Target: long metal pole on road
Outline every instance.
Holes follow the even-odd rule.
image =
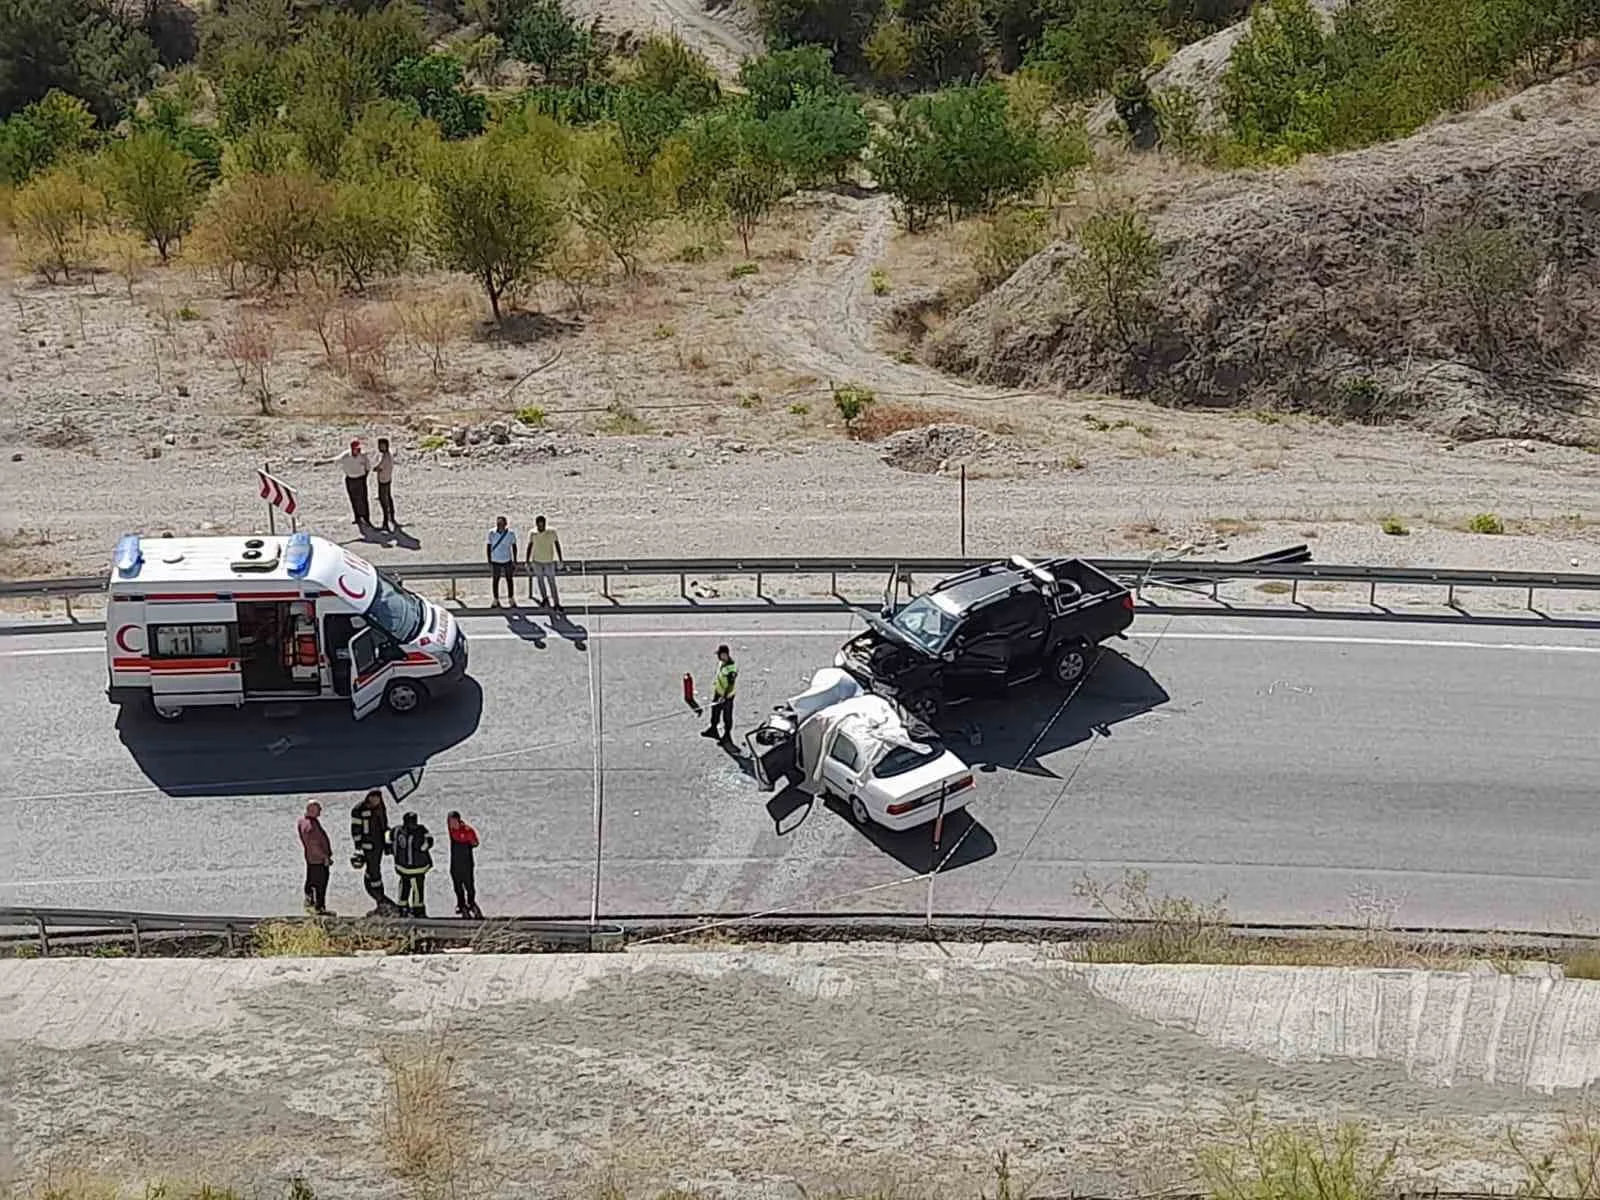
[[[603,703],[603,640],[597,616],[586,614],[586,623],[590,625],[587,646],[591,656],[590,689],[593,748],[593,812],[594,866],[590,913],[591,925],[598,923],[601,903],[601,882],[603,858],[604,780],[603,740],[604,736]]]

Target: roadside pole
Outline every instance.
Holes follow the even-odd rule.
[[[276,532],[275,521],[275,507],[269,498],[267,504],[269,519],[269,534],[274,536]],[[271,476],[271,471],[270,462],[264,461],[262,469],[265,475]]]
[[[938,810],[933,827],[933,858],[928,875],[928,886],[926,912],[926,926],[931,929],[934,909],[934,882],[940,866],[939,857],[942,845],[942,835],[948,789],[948,782],[941,785]]]
[[[967,554],[967,474],[965,464],[961,464],[960,469],[959,501],[960,515],[960,551],[961,557],[965,558]]]
[[[586,622],[592,623],[587,645],[590,656],[590,693],[593,748],[593,815],[594,865],[590,912],[591,926],[598,924],[601,904],[601,880],[603,852],[604,765],[603,754],[604,723],[603,718],[603,641],[597,616],[586,612]]]

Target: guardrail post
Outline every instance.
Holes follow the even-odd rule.
[[[1219,597],[1218,592],[1220,581],[1213,578],[1211,582],[1210,593],[1210,597],[1213,602],[1219,602]]]
[[[678,577],[680,582],[680,597],[686,600],[690,598],[687,592],[686,573],[680,572]]]
[[[1454,583],[1447,585],[1447,607],[1455,608],[1459,607],[1456,602],[1454,593],[1455,589]]]
[[[1535,593],[1534,585],[1530,585],[1527,590],[1527,609],[1531,612],[1537,612],[1534,601]]]
[[[449,601],[459,604],[459,599],[457,581],[453,576],[450,581]]]
[[[764,599],[763,592],[763,572],[757,571],[755,575],[755,593],[757,599]],[[1530,598],[1531,596],[1531,588],[1530,590]]]
[[[233,925],[227,924],[224,930],[227,948],[230,955],[237,953],[237,947]]]
[[[141,933],[138,920],[130,921],[130,926],[133,938],[135,957],[142,957],[142,942]]]
[[[1369,582],[1369,607],[1377,607],[1375,598],[1377,583],[1375,580]]]
[[[1296,578],[1291,580],[1291,603],[1298,605],[1298,579]]]
[[[47,926],[44,918],[36,916],[34,919],[38,929],[41,957],[48,957],[50,952]]]
[[[601,578],[602,582],[601,595],[603,599],[611,600],[612,598],[609,588],[609,574],[602,573]]]
[[[839,596],[837,584],[837,571],[830,572],[830,594],[836,598]]]
[[[68,622],[76,623],[76,618],[73,612],[72,603],[72,597],[70,593],[64,596],[64,601]]]

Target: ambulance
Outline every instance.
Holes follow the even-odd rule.
[[[284,536],[154,538],[126,535],[117,544],[109,580],[107,613],[108,697],[115,704],[144,703],[163,719],[174,720],[191,707],[345,698],[359,720],[382,705],[395,714],[410,714],[464,678],[468,657],[466,638],[457,621],[440,606],[415,596],[339,545],[303,532]]]

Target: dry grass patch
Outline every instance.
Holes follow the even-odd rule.
[[[328,957],[349,955],[364,951],[396,952],[406,944],[407,939],[399,933],[367,930],[358,931],[332,926],[322,920],[276,920],[259,925],[253,934],[252,948],[258,957]]]
[[[1322,966],[1361,968],[1461,968],[1486,959],[1501,969],[1511,969],[1511,958],[1492,949],[1475,951],[1400,937],[1379,923],[1358,932],[1332,932],[1328,936],[1276,938],[1243,935],[1232,928],[1225,896],[1205,901],[1151,891],[1149,873],[1129,870],[1116,882],[1106,883],[1086,875],[1074,886],[1074,894],[1111,923],[1107,937],[1068,945],[1063,950],[1071,960],[1085,963]]]
[[[57,548],[55,537],[48,529],[30,529],[20,528],[8,534],[0,533],[0,577],[12,579],[39,578],[47,577],[61,570],[67,559]]]
[[[405,1048],[381,1051],[381,1061],[387,1077],[380,1124],[383,1151],[390,1170],[402,1184],[406,1194],[418,1200],[463,1200],[488,1193],[491,1181],[485,1177],[489,1158],[467,1098],[458,1065],[445,1037],[435,1037]]]
[[[1600,946],[1591,946],[1569,952],[1560,959],[1563,972],[1569,979],[1600,980]]]
[[[1220,517],[1207,522],[1212,531],[1221,536],[1228,537],[1235,537],[1260,531],[1261,526],[1257,522],[1244,518]]]
[[[874,443],[901,431],[923,428],[935,424],[971,424],[971,418],[952,409],[924,407],[895,402],[872,403],[850,424],[850,435],[858,440]]]

